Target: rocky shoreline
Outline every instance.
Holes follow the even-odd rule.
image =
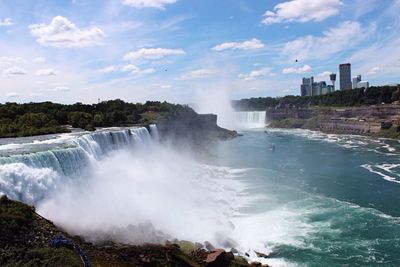
[[[233,250],[228,252],[222,249],[214,248],[210,243],[202,244],[175,240],[162,244],[154,244],[134,245],[111,242],[96,244],[88,242],[78,236],[72,236],[35,212],[35,208],[9,199],[4,195],[0,199],[0,266],[7,266],[191,266],[195,267],[204,266],[238,266],[268,266],[257,262],[248,263],[244,257],[238,255],[237,251]],[[264,253],[259,257],[268,257]]]
[[[326,133],[343,134],[352,134],[379,137],[396,139],[400,139],[400,105],[394,104],[384,104],[369,106],[340,108],[332,107],[326,108],[317,107],[307,108],[285,107],[267,109],[267,120],[271,122],[267,127],[274,128],[298,128],[321,131]]]

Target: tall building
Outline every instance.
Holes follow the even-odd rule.
[[[309,77],[311,78],[304,78],[302,79],[301,90],[301,96],[312,96],[313,94],[312,89],[314,81],[314,77]]]
[[[346,63],[344,64],[340,64],[339,66],[340,84],[340,90],[345,90],[352,89],[351,72],[351,65],[350,63]]]
[[[331,91],[332,93],[335,89],[336,75],[335,73],[331,73],[330,75],[330,79],[332,84]]]
[[[314,77],[309,77],[311,78],[303,78],[301,86],[301,96],[315,96],[324,94],[328,93],[332,91],[332,86],[328,86],[325,81],[318,82],[314,82]]]
[[[353,77],[352,85],[352,89],[355,89],[359,87],[357,86],[360,81],[361,83],[362,78],[361,80],[361,75],[356,75],[358,76]]]

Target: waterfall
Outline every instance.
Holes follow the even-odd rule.
[[[130,129],[101,131],[80,136],[68,141],[65,147],[60,147],[48,150],[23,154],[17,154],[0,157],[0,194],[6,194],[10,197],[28,203],[34,203],[44,198],[47,193],[56,187],[61,183],[67,183],[79,175],[81,176],[93,166],[97,162],[109,154],[110,152],[122,149],[134,149],[135,146],[148,144],[153,138],[158,140],[158,134],[156,126],[152,124],[151,128],[151,136],[147,129],[143,127]]]
[[[266,120],[266,111],[244,111],[240,112],[235,112],[235,119],[236,125],[240,128],[261,128],[265,127],[267,123]]]

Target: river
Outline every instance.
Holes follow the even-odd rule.
[[[221,141],[211,147],[209,159],[199,160],[189,152],[175,149],[159,142],[154,125],[151,133],[144,128],[107,130],[92,134],[64,134],[38,140],[31,138],[25,142],[5,141],[0,146],[0,191],[15,199],[36,205],[39,213],[71,232],[95,240],[111,230],[114,238],[123,242],[161,242],[173,238],[202,242],[206,240],[225,248],[236,247],[242,255],[248,253],[250,259],[262,261],[273,266],[400,266],[400,145],[398,141],[346,135],[332,135],[304,130],[242,129],[243,136],[227,141]],[[255,251],[270,253],[270,259],[257,258]],[[256,120],[258,127],[260,115],[242,116]]]

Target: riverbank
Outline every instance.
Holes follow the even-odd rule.
[[[400,106],[396,104],[378,105],[347,108],[324,107],[302,108],[289,107],[281,108],[267,109],[267,120],[270,121],[268,127],[273,128],[297,128],[321,131],[326,133],[345,134],[354,134],[395,139],[400,139]]]

